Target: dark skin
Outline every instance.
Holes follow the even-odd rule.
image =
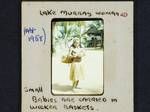
[[[77,88],[79,81],[79,80],[75,81],[73,83],[73,88]]]
[[[84,56],[85,54],[84,53],[78,54],[72,52],[72,54],[71,54],[74,59],[80,58]],[[74,42],[72,46],[74,48],[80,48],[80,42],[78,40]],[[72,88],[77,88],[78,84],[79,84],[79,80],[75,80],[77,81],[73,81]]]

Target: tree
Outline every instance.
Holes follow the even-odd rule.
[[[88,39],[86,38],[90,37],[90,34],[94,35],[98,36],[96,35],[101,35],[103,40],[103,21],[101,20],[91,20],[87,21],[59,21],[55,22],[54,20],[53,27],[53,31],[52,29],[53,35],[53,47],[56,47],[57,45],[61,47],[62,48],[67,48],[69,47],[68,43],[75,37],[76,37],[80,38],[80,42],[81,40],[84,45],[87,45]]]

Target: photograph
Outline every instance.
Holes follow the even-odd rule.
[[[68,18],[56,18],[58,19],[53,19],[51,22],[51,84],[50,82],[51,88],[51,93],[54,95],[102,95],[104,92],[104,70],[103,72],[104,66],[104,20],[101,18]]]

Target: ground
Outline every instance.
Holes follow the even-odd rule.
[[[63,55],[53,55],[52,58],[52,90],[53,94],[102,94],[103,90],[103,50],[86,50],[86,55],[83,60],[84,61],[85,69],[85,79],[80,81],[79,84],[79,89],[72,90],[71,86],[72,84],[72,83],[69,79],[69,75],[70,65],[68,64],[61,63],[61,56]]]

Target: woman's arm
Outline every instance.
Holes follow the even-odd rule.
[[[68,56],[71,56],[72,48],[70,47],[69,49]]]

